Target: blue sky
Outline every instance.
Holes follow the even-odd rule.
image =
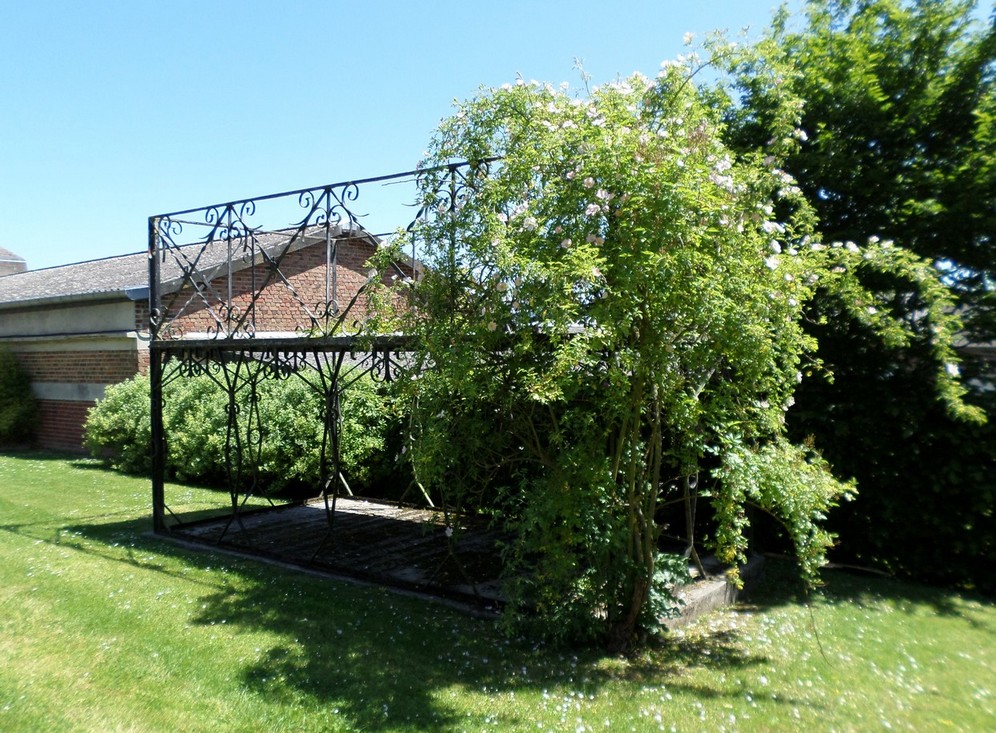
[[[472,96],[480,86],[497,86],[521,77],[580,86],[573,59],[580,58],[595,84],[640,71],[652,76],[662,61],[683,52],[683,35],[725,28],[734,36],[746,26],[755,39],[768,24],[779,0],[668,0],[535,2],[376,2],[310,2],[112,1],[5,2],[0,24],[0,245],[23,256],[33,269],[144,250],[149,215],[269,193],[414,169],[438,121],[449,114],[454,100]]]

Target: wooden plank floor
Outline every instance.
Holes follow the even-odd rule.
[[[169,533],[183,539],[271,558],[309,568],[467,602],[486,608],[498,608],[502,602],[499,578],[498,533],[482,527],[460,527],[454,544],[447,540],[443,514],[434,510],[405,507],[353,498],[339,497],[331,526],[323,502],[317,501],[242,514],[235,522],[230,515],[212,520],[174,526]]]

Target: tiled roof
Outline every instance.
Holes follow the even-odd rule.
[[[147,254],[136,254],[19,273],[0,278],[0,306],[25,303],[39,300],[60,299],[109,293],[123,294],[126,290],[143,284],[143,270],[146,287],[148,282]]]
[[[143,299],[147,297],[149,281],[149,266],[147,252],[132,254],[19,273],[0,278],[0,309],[108,297]],[[196,270],[211,279],[224,274],[228,257],[227,242],[217,241],[206,245],[189,245],[175,250],[191,260],[196,259]],[[178,289],[182,283],[182,269],[173,257],[168,257],[160,264],[162,289],[166,293]],[[261,235],[256,239],[269,253],[289,240],[286,233],[274,232]],[[292,246],[293,250],[319,242],[313,235],[297,239]],[[236,270],[249,265],[248,261],[232,262]],[[367,234],[361,230],[360,236]]]

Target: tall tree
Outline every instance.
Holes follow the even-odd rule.
[[[984,343],[996,340],[996,15],[984,23],[974,13],[975,3],[967,0],[812,0],[807,6],[804,27],[796,30],[784,10],[758,48],[766,62],[741,62],[736,72],[742,102],[729,116],[728,140],[739,150],[764,150],[774,125],[771,75],[781,76],[800,101],[802,142],[783,163],[815,208],[824,240],[850,242],[862,249],[870,242],[892,240],[934,263],[956,296],[955,308],[965,321],[964,339]],[[936,367],[929,354],[930,325],[924,321],[923,287],[915,279],[883,275],[868,269],[856,273],[886,309],[909,325],[912,336],[905,344],[883,344],[843,309],[837,295],[823,289],[811,303],[807,331],[819,339],[819,354],[834,379],[810,382],[802,386],[788,420],[795,436],[812,435],[838,472],[858,478],[860,498],[839,515],[838,527],[851,558],[883,564],[900,572],[937,580],[992,584],[979,559],[996,552],[994,430],[953,412],[935,398]],[[996,418],[990,394],[980,391],[970,398]],[[988,367],[968,359],[963,368],[971,377]]]
[[[865,0],[812,0],[807,7],[807,26],[793,32],[788,14],[779,13],[765,45],[792,78],[791,87],[804,103],[800,126],[808,138],[786,158],[785,165],[816,210],[825,239],[863,243],[871,235],[893,240],[946,268],[949,283],[975,308],[991,308],[996,271],[996,39],[996,13],[986,27],[974,17],[972,0]],[[747,95],[740,114],[733,119],[731,138],[738,146],[761,147],[770,135],[770,88],[757,79],[742,78]]]
[[[779,516],[796,546],[807,578],[814,581],[830,538],[819,522],[848,486],[833,479],[820,457],[786,440],[784,415],[812,362],[813,341],[801,326],[806,304],[823,288],[839,294],[847,311],[890,344],[910,338],[907,325],[870,306],[875,297],[854,275],[863,268],[923,280],[934,379],[953,411],[965,409],[952,373],[945,292],[931,268],[896,246],[827,247],[811,237],[811,215],[802,194],[777,164],[798,142],[791,99],[777,98],[777,144],[768,152],[733,156],[721,140],[723,99],[692,83],[699,61],[689,57],[665,66],[656,81],[640,76],[574,95],[548,85],[527,82],[483,91],[440,125],[422,179],[430,219],[414,231],[426,277],[413,285],[411,308],[400,312],[402,330],[417,336],[422,353],[408,384],[414,403],[414,464],[421,483],[449,503],[494,512],[513,535],[506,556],[513,622],[539,621],[541,634],[571,638],[599,636],[620,649],[642,627],[654,629],[672,597],[675,573],[687,561],[661,551],[665,504],[683,502],[690,512],[696,492],[708,496],[717,518],[715,538],[719,555],[731,562],[743,556],[749,505]]]

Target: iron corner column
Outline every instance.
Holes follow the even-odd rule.
[[[149,244],[148,255],[149,277],[149,367],[150,393],[152,488],[152,507],[153,529],[154,533],[165,533],[167,529],[165,521],[165,491],[164,484],[165,462],[165,438],[163,424],[162,386],[163,370],[163,353],[158,347],[161,318],[158,227],[159,219],[152,216],[149,220]]]

